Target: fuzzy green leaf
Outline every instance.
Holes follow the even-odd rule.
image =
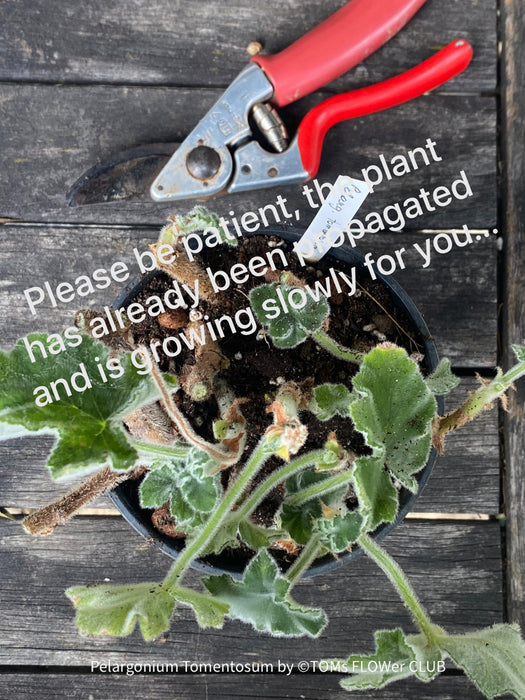
[[[169,623],[175,604],[175,599],[156,583],[145,582],[140,584],[117,585],[77,586],[69,588],[66,593],[76,608],[76,624],[82,634],[89,635],[106,635],[122,637],[130,634],[138,621],[143,636],[146,641],[156,638],[169,628]]]
[[[316,530],[321,536],[321,543],[332,552],[341,552],[345,550],[359,538],[363,523],[363,516],[358,511],[352,511],[342,515],[338,515],[330,519],[324,518],[318,521],[316,526]]]
[[[206,521],[206,514],[192,508],[187,502],[179,489],[174,489],[170,501],[170,512],[174,519],[179,530],[184,531],[187,535],[191,535],[195,530],[200,528]]]
[[[337,415],[344,417],[350,417],[350,405],[352,402],[352,395],[346,386],[339,384],[324,384],[314,388],[314,400],[310,408],[315,413],[317,418],[321,421],[326,421],[331,419]]]
[[[519,628],[515,625],[499,624],[463,635],[447,635],[439,640],[439,645],[451,658],[458,667],[462,669],[486,697],[490,699],[505,693],[512,693],[518,698],[525,699],[525,643],[521,637]]]
[[[517,345],[511,345],[512,349],[516,356],[519,362],[525,362],[525,346]]]
[[[392,682],[415,675],[409,666],[416,658],[413,650],[407,643],[403,631],[399,629],[378,631],[374,634],[376,650],[372,655],[352,655],[343,662],[346,671],[356,675],[343,679],[339,684],[348,691],[381,688]],[[332,662],[341,664],[341,660],[332,660]]]
[[[322,515],[321,505],[318,500],[312,500],[300,506],[290,506],[285,503],[282,508],[280,519],[282,528],[288,532],[294,541],[298,544],[305,545],[310,539],[313,533],[315,523]]]
[[[446,395],[460,383],[460,379],[452,373],[450,359],[444,358],[439,363],[437,367],[431,375],[427,377],[425,381],[430,391],[435,395]]]
[[[414,652],[416,661],[414,675],[420,680],[427,682],[431,681],[440,673],[444,671],[444,654],[436,643],[430,643],[424,633],[413,635],[407,635],[405,639]],[[439,634],[443,630],[439,627]]]
[[[227,547],[238,547],[239,543],[238,537],[239,523],[235,520],[227,520],[221,524],[214,534],[203,553],[204,554],[212,553],[219,554]]]
[[[157,508],[169,501],[176,486],[176,471],[170,463],[162,464],[154,462],[142,482],[139,491],[141,508]]]
[[[220,241],[234,247],[238,245],[237,239],[231,236],[227,236],[220,223],[218,215],[209,211],[207,208],[201,205],[197,205],[186,215],[174,215],[174,222],[167,225],[162,229],[159,238],[159,243],[164,243],[173,244],[176,237],[181,234],[188,234],[197,231],[204,231],[207,229],[212,229],[210,232],[213,237],[217,236]]]
[[[247,520],[239,522],[239,534],[243,542],[256,551],[269,546],[273,540],[278,539],[283,536],[282,532],[275,529],[259,526]]]
[[[430,451],[432,421],[436,412],[436,401],[421,375],[418,366],[403,349],[385,343],[375,348],[365,356],[359,372],[353,379],[354,390],[361,396],[351,404],[350,411],[356,428],[364,435],[367,445],[373,449],[373,455],[356,459],[354,476],[356,489],[363,509],[370,517],[369,529],[373,529],[383,521],[390,522],[396,517],[398,499],[397,492],[389,481],[391,476],[412,492],[417,492],[417,482],[414,475],[424,467]]]
[[[328,440],[325,444],[321,458],[317,461],[315,466],[317,471],[330,471],[339,468],[343,466],[343,461],[348,459],[348,455],[341,448],[336,440]]]
[[[329,306],[325,297],[321,295],[318,301],[314,300],[303,290],[306,295],[306,305],[300,309],[295,309],[288,305],[288,312],[284,313],[279,302],[278,289],[286,300],[290,291],[295,288],[287,285],[272,283],[259,286],[250,291],[250,302],[258,321],[266,327],[276,347],[285,349],[294,347],[303,342],[310,335],[320,330],[329,313]],[[275,319],[276,308],[281,312]]]
[[[127,470],[135,465],[139,455],[129,442],[121,420],[126,414],[157,398],[157,391],[150,377],[138,374],[129,354],[118,356],[123,375],[104,384],[97,365],[105,367],[109,357],[109,349],[101,343],[88,336],[84,336],[79,347],[68,348],[56,355],[49,355],[45,360],[35,345],[36,361],[32,364],[23,339],[19,340],[11,352],[0,351],[0,436],[2,424],[8,428],[5,437],[12,437],[14,425],[19,432],[44,432],[57,434],[58,439],[47,463],[53,478],[57,479],[91,471],[109,462],[115,470]],[[71,377],[75,374],[76,387],[87,387],[83,392],[71,389],[71,396],[67,396],[65,387],[57,384],[58,401],[50,388],[50,383],[63,378],[71,385]],[[40,342],[46,347],[47,334],[36,333],[27,336],[28,343]],[[39,400],[39,405],[35,405],[35,398]]]
[[[291,506],[284,501],[280,514],[280,523],[283,529],[287,531],[295,542],[302,545],[307,544],[314,532],[316,522],[323,517],[321,503],[318,497],[313,499],[299,506]],[[295,494],[315,484],[326,480],[330,475],[325,472],[318,472],[312,469],[308,469],[287,479],[285,484],[287,495]],[[341,500],[348,490],[348,486],[343,486],[323,496],[324,504],[330,506]]]
[[[192,607],[196,616],[198,624],[201,628],[212,627],[221,629],[223,627],[224,617],[228,613],[229,607],[226,603],[216,600],[207,595],[198,592],[184,587],[185,588],[174,588],[173,593],[177,601],[188,605]]]
[[[139,491],[141,506],[149,508],[157,508],[170,501],[170,510],[178,525],[181,529],[187,532],[203,524],[208,513],[213,509],[217,501],[219,493],[219,476],[207,474],[211,463],[207,454],[199,450],[191,449],[186,460],[156,460],[151,466],[141,484]]]
[[[327,624],[326,616],[322,610],[300,605],[288,597],[289,582],[280,574],[276,563],[266,550],[261,550],[250,562],[246,568],[242,581],[236,581],[229,575],[205,577],[202,582],[215,598],[229,605],[229,617],[252,624],[255,629],[268,632],[275,636],[294,637],[308,635],[312,637],[318,636]]]
[[[354,485],[361,509],[367,518],[367,531],[373,531],[383,522],[392,522],[395,518],[398,510],[399,496],[385,467],[382,454],[378,457],[372,456],[359,458],[355,461],[354,472]]]
[[[375,653],[370,655],[352,655],[346,660],[327,660],[333,665],[355,675],[344,679],[340,683],[342,687],[349,691],[377,688],[382,688],[392,682],[413,676],[424,682],[428,682],[445,670],[443,655],[438,646],[429,643],[423,634],[406,636],[402,630],[398,628],[393,630],[384,630],[375,632]]]
[[[183,497],[190,506],[195,510],[201,513],[209,513],[214,507],[217,500],[219,488],[218,485],[219,477],[209,474],[210,459],[206,453],[201,450],[191,450],[184,464],[178,484]]]
[[[384,460],[391,474],[413,492],[418,487],[411,476],[421,470],[427,460],[431,443],[431,425],[437,409],[436,402],[420,373],[417,365],[403,349],[392,346],[378,346],[365,356],[359,372],[353,379],[353,387],[362,397],[351,404],[351,415],[358,430],[363,433],[370,447],[384,451]]]

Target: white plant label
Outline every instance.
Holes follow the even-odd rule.
[[[315,262],[320,260],[333,246],[341,246],[344,240],[346,228],[362,205],[370,192],[369,186],[366,182],[354,179],[348,176],[340,175],[333,186],[331,192],[327,197],[305,233],[295,246],[295,252],[306,260]]]

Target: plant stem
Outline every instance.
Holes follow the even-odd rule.
[[[134,476],[136,471],[126,472],[115,472],[107,466],[92,475],[79,486],[67,494],[61,497],[54,502],[42,508],[27,516],[22,522],[23,529],[30,535],[48,535],[52,534],[57,525],[62,525],[69,519],[82,507],[88,504],[101,494],[112,489],[120,483]]]
[[[308,542],[303,548],[301,553],[286,573],[286,579],[293,585],[298,581],[304,572],[318,556],[321,547],[319,535],[313,535]]]
[[[132,444],[139,452],[152,454],[169,457],[176,459],[184,459],[187,457],[191,447],[182,443],[176,443],[172,445],[163,445],[140,441],[138,440],[129,440]]]
[[[345,485],[352,479],[353,474],[352,470],[348,470],[330,477],[323,481],[318,482],[298,492],[287,497],[285,501],[287,505],[294,507],[299,506],[317,497],[321,497],[332,492],[338,488]]]
[[[333,339],[323,330],[320,330],[312,334],[312,338],[322,347],[336,357],[343,360],[360,365],[365,354],[351,350],[343,346]]]
[[[298,472],[308,467],[313,465],[323,457],[324,449],[313,451],[291,461],[269,475],[251,494],[238,509],[231,514],[231,519],[240,521],[247,517],[278,484]]]
[[[411,585],[406,578],[402,570],[395,560],[370,537],[366,534],[362,534],[357,541],[359,545],[365,552],[383,571],[394,586],[406,606],[410,612],[415,622],[427,639],[430,644],[435,644],[438,636],[437,632],[438,628],[433,624],[418,599]]]
[[[163,586],[169,588],[178,583],[193,561],[212,539],[215,533],[245,489],[272,453],[268,451],[266,438],[262,438],[236,480],[224,495],[217,508],[210,516],[206,524],[196,537],[188,543],[164,579]]]
[[[139,349],[144,356],[148,358],[151,365],[151,375],[157,386],[160,392],[164,407],[169,416],[176,426],[180,434],[187,442],[204,451],[219,462],[222,468],[237,463],[242,451],[242,443],[239,444],[239,450],[232,452],[224,449],[222,445],[216,445],[209,443],[197,434],[193,429],[189,422],[177,407],[151,354],[148,348],[143,345],[139,345]]]
[[[508,389],[512,386],[514,381],[525,375],[525,362],[520,362],[503,375],[500,370],[492,381],[481,386],[458,408],[442,417],[438,417],[435,423],[433,431],[433,442],[441,455],[444,450],[444,443],[447,433],[471,421],[480,413],[491,406],[496,399],[503,396]]]

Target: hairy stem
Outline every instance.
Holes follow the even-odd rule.
[[[352,470],[348,470],[335,475],[324,480],[316,483],[298,492],[287,497],[285,503],[290,506],[297,507],[315,498],[320,498],[347,484],[351,481],[353,474]]]
[[[280,483],[294,474],[306,468],[315,464],[322,458],[324,450],[316,450],[299,457],[284,465],[279,469],[270,474],[249,496],[236,511],[231,514],[231,519],[240,521],[249,516],[271,491]]]
[[[101,494],[112,489],[120,483],[134,476],[135,472],[116,472],[108,467],[104,467],[83,482],[80,486],[48,505],[27,516],[22,522],[22,526],[29,535],[48,535],[52,534],[57,525],[62,525],[69,519],[82,507],[88,504]]]
[[[432,622],[419,601],[415,592],[397,562],[369,536],[366,534],[362,534],[357,541],[359,545],[372,560],[379,566],[389,579],[400,596],[403,602],[411,614],[415,622],[427,639],[430,644],[436,643],[438,636],[438,629]]]
[[[272,453],[267,450],[267,438],[263,438],[253,452],[236,480],[224,495],[217,508],[212,513],[203,528],[195,538],[188,543],[164,579],[163,586],[168,589],[179,583],[183,575],[192,563],[199,555],[212,539],[218,528],[227,517],[231,509],[235,504],[245,489]]]
[[[293,585],[299,580],[302,575],[309,567],[318,556],[321,548],[320,539],[320,535],[313,535],[308,542],[303,548],[300,555],[297,558],[286,574],[286,579]]]
[[[166,411],[176,426],[181,436],[191,444],[205,452],[220,463],[224,467],[229,466],[237,462],[240,456],[240,450],[233,452],[226,450],[220,445],[216,445],[209,443],[198,435],[193,429],[189,422],[178,408],[173,400],[170,392],[169,392],[150,352],[143,344],[138,347],[144,355],[149,358],[152,368],[151,375],[158,387],[161,395],[163,404]]]
[[[323,330],[320,330],[312,334],[312,338],[322,347],[336,357],[342,360],[357,364],[361,364],[364,356],[364,353],[354,351],[343,346],[333,339]]]
[[[175,443],[172,445],[162,445],[135,440],[129,440],[138,452],[168,457],[175,459],[185,459],[189,454],[191,447],[182,443]]]
[[[514,381],[525,375],[525,362],[519,362],[504,375],[500,370],[493,380],[482,385],[477,391],[473,392],[465,402],[458,408],[442,417],[438,416],[433,426],[433,442],[441,455],[444,450],[444,443],[447,433],[470,422],[480,413],[484,410],[491,407],[494,401],[503,396],[508,389],[512,386]]]

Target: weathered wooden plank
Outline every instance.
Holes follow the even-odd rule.
[[[431,477],[421,497],[413,508],[416,512],[477,513],[494,515],[499,513],[500,487],[498,418],[496,410],[483,413],[475,422],[458,430],[447,438],[445,456],[438,458]],[[446,401],[446,410],[455,409],[476,386],[476,380],[469,378],[463,380],[460,386],[452,392]]]
[[[93,205],[72,209],[65,207],[66,192],[80,175],[97,162],[142,143],[179,141],[219,96],[219,90],[176,88],[129,88],[113,86],[59,86],[6,84],[1,87],[2,120],[0,126],[4,166],[0,175],[0,218],[9,217],[30,221],[161,224],[169,213],[185,213],[194,204],[190,201],[169,205],[146,203],[125,203]],[[409,222],[411,228],[461,228],[465,223],[474,228],[492,228],[497,218],[496,183],[496,104],[493,98],[429,95],[390,111],[336,126],[327,136],[319,176],[320,182],[334,181],[340,173],[359,175],[362,168],[377,163],[381,153],[389,160],[394,156],[425,145],[427,138],[433,138],[440,161],[385,183],[366,202],[360,216],[373,211],[383,212],[385,206],[419,195],[421,187],[431,191],[438,186],[450,186],[465,169],[474,194]],[[225,216],[231,209],[238,215],[275,201],[279,193],[287,197],[290,210],[300,209],[304,221],[309,221],[313,214],[299,185],[223,197],[213,201],[212,207]],[[305,99],[305,104],[290,108],[289,119],[293,124],[319,97]]]
[[[246,46],[254,39],[262,41],[268,54],[280,51],[342,6],[342,0],[328,0],[322,3],[312,0],[277,3],[270,0],[248,3],[243,0],[206,0],[173,3],[165,0],[145,4],[122,0],[107,4],[99,0],[73,7],[65,0],[58,0],[51,5],[43,0],[5,0],[1,3],[3,20],[0,32],[0,79],[65,82],[98,82],[221,86],[229,83],[248,61]],[[334,85],[337,90],[349,89],[357,84],[374,82],[406,69],[426,58],[437,48],[461,36],[468,38],[476,49],[475,59],[467,72],[444,90],[480,91],[494,90],[496,83],[496,0],[468,0],[460,4],[454,0],[433,1],[427,3],[410,24],[383,49]]]
[[[426,489],[414,508],[416,512],[437,513],[477,513],[495,515],[499,512],[500,488],[497,412],[492,410],[481,415],[479,419],[448,437],[446,456],[438,459]],[[35,436],[0,443],[0,464],[3,468],[0,490],[0,506],[14,508],[30,508],[41,507],[71,489],[76,482],[57,483],[52,481],[45,467],[46,458],[52,443],[52,437]],[[450,408],[457,406],[463,396],[474,387],[474,380],[466,379],[460,388],[455,391],[447,405]],[[105,497],[94,502],[92,507],[106,509],[112,505]]]
[[[504,57],[503,166],[505,181],[504,193],[505,251],[504,355],[508,366],[516,361],[510,349],[510,343],[523,343],[525,339],[525,325],[523,291],[525,287],[525,275],[523,263],[525,256],[525,79],[523,68],[525,61],[525,7],[517,0],[505,3],[502,9],[505,46]],[[515,392],[511,392],[509,398],[509,411],[505,416],[505,463],[507,526],[507,552],[508,614],[511,619],[525,626],[525,482],[523,478],[523,456],[525,452],[524,410],[525,400],[525,389],[522,381]]]
[[[29,539],[17,523],[2,521],[0,545],[3,563],[2,608],[0,612],[0,664],[89,666],[93,661],[134,662],[176,662],[186,660],[201,662],[277,662],[278,658],[295,664],[300,660],[344,655],[354,649],[370,650],[373,646],[372,633],[374,628],[412,627],[405,610],[384,575],[368,560],[360,558],[334,572],[299,583],[296,598],[306,604],[323,604],[331,621],[319,640],[301,639],[292,642],[255,633],[241,623],[227,622],[223,631],[198,631],[191,612],[181,607],[168,634],[162,640],[146,645],[136,632],[126,639],[80,637],[73,626],[73,611],[62,590],[67,586],[107,580],[114,582],[156,580],[164,576],[169,560],[152,546],[145,543],[125,524],[114,518],[84,518],[72,522],[49,538]],[[501,547],[499,525],[493,522],[460,524],[405,522],[386,541],[386,545],[407,572],[429,612],[439,624],[459,632],[502,620]],[[197,581],[198,575],[193,572],[188,575],[188,583]]]
[[[124,261],[134,273],[139,271],[132,249],[144,250],[158,236],[155,230],[83,228],[6,227],[0,228],[0,247],[3,284],[0,288],[1,344],[6,348],[27,332],[42,330],[53,332],[71,324],[75,309],[88,303],[103,305],[111,302],[118,290],[116,285],[95,296],[82,298],[54,308],[48,296],[37,308],[37,315],[31,315],[23,290],[36,286],[42,287],[47,280],[52,287],[63,281],[73,282],[80,275],[89,274],[99,267],[108,268],[114,261]],[[496,241],[494,236],[463,248],[456,248],[446,255],[434,254],[429,267],[422,269],[423,258],[415,252],[414,243],[424,246],[426,235],[400,233],[390,236],[369,234],[361,241],[361,252],[371,251],[377,257],[403,247],[407,249],[405,270],[399,270],[394,276],[413,298],[423,314],[442,356],[448,356],[455,365],[461,367],[490,367],[496,364],[497,307],[496,280]]]
[[[123,674],[64,674],[56,673],[48,674],[8,673],[0,676],[0,687],[11,700],[53,700],[66,694],[73,697],[79,692],[93,700],[126,700],[130,697],[139,697],[143,700],[221,700],[250,700],[257,698],[266,700],[286,698],[301,700],[348,700],[348,692],[340,688],[338,682],[340,675],[324,674],[287,675],[283,673],[265,674],[185,674],[127,675]],[[363,700],[379,699],[400,700],[416,697],[420,700],[456,700],[460,697],[465,700],[480,700],[484,697],[466,678],[455,676],[441,676],[428,685],[417,681],[404,681],[390,685],[386,691],[361,691],[359,697]]]
[[[2,345],[7,348],[25,333],[37,330],[57,331],[71,323],[74,304],[53,308],[49,299],[40,306],[37,316],[30,315],[22,290],[49,281],[53,285],[63,280],[72,282],[77,276],[122,259],[134,271],[132,248],[143,250],[156,233],[127,229],[62,229],[5,227],[0,235],[5,284],[0,290],[0,306]],[[490,364],[495,354],[496,310],[494,264],[495,248],[477,243],[470,248],[435,258],[435,265],[424,271],[408,268],[396,277],[408,288],[423,311],[441,350],[460,366]],[[439,461],[429,486],[417,509],[428,512],[498,513],[499,486],[496,413],[488,413],[450,439],[448,456]],[[50,443],[50,438],[34,437],[1,444],[0,451],[6,474],[2,482],[0,505],[12,507],[36,507],[55,498],[65,487],[53,484],[43,468]],[[371,237],[376,255],[391,251],[402,243],[408,247],[417,237],[398,233],[398,237]],[[100,306],[106,304],[118,293],[115,287],[97,295],[95,299]],[[419,274],[429,279],[427,285],[421,285]]]

